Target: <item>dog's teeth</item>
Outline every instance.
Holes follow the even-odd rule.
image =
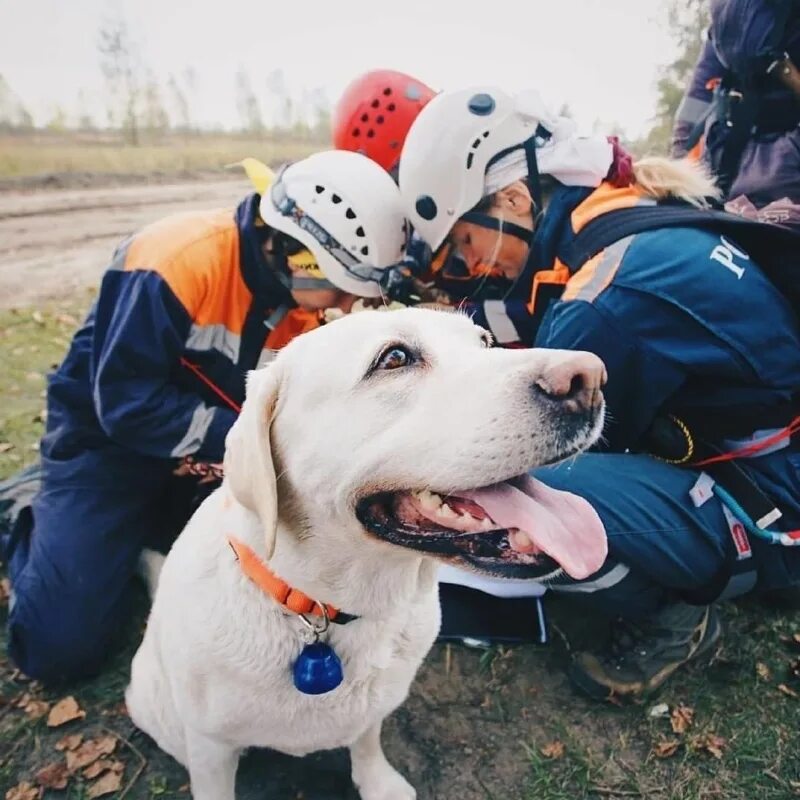
[[[495,527],[494,524],[490,518],[486,517],[481,522],[481,531],[490,531]]]
[[[459,515],[448,505],[443,502],[438,511],[438,516],[453,519],[457,518]]]
[[[439,508],[442,503],[441,497],[438,495],[427,490],[423,490],[416,493],[421,505],[424,509],[433,511]]]

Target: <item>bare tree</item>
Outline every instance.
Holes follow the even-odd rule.
[[[94,121],[89,110],[88,98],[84,89],[79,89],[76,102],[76,112],[75,119],[78,129],[87,131],[94,129]]]
[[[1,74],[0,76],[0,130],[30,130],[33,126],[33,118],[22,102]]]
[[[160,86],[152,72],[148,72],[147,80],[142,91],[142,127],[150,133],[163,134],[169,127],[169,118],[162,99]]]
[[[286,119],[286,102],[288,95],[288,89],[283,71],[279,67],[268,74],[265,81],[266,89],[265,99],[267,104],[268,122],[269,126],[274,129],[288,128],[292,122]]]
[[[311,134],[313,138],[322,140],[328,142],[331,137],[331,118],[332,114],[330,101],[324,88],[317,87],[309,92],[309,101],[312,117]]]
[[[235,83],[236,93],[236,103],[242,129],[250,133],[263,133],[264,127],[259,101],[252,88],[249,76],[244,68],[240,68],[236,75]]]
[[[167,83],[167,89],[169,100],[169,106],[172,117],[174,127],[183,132],[187,132],[191,130],[192,124],[188,98],[186,93],[174,75],[170,74]]]
[[[107,83],[111,98],[108,113],[110,124],[120,126],[130,144],[138,145],[140,136],[140,106],[142,94],[142,67],[139,55],[126,21],[121,15],[103,23],[99,31],[97,47],[100,57],[100,66]]]

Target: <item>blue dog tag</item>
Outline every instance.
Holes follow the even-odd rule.
[[[293,667],[294,686],[302,693],[314,695],[326,693],[336,688],[343,681],[343,672],[341,662],[332,648],[327,644],[317,641],[304,647]]]

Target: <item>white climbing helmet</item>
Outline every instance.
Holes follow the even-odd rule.
[[[605,137],[582,138],[576,137],[574,123],[549,111],[536,91],[526,91],[513,96],[495,87],[482,86],[440,93],[429,102],[412,124],[402,151],[399,170],[399,186],[407,214],[416,232],[436,251],[460,217],[471,209],[488,193],[487,170],[500,167],[507,160],[522,162],[521,174],[531,174],[524,167],[525,161],[540,173],[552,175],[566,185],[598,186],[611,164],[612,150]]]
[[[361,297],[380,297],[379,282],[384,271],[401,260],[405,250],[408,227],[399,191],[393,180],[378,164],[361,154],[343,151],[327,151],[312,155],[287,167],[263,194],[260,205],[260,215],[268,225],[301,242],[313,255],[325,277],[339,289]]]

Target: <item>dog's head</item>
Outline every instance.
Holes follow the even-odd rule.
[[[238,501],[258,514],[265,530],[268,555],[272,555],[279,518],[301,538],[318,536],[356,547],[375,539],[493,574],[547,579],[563,568],[576,579],[597,570],[607,554],[603,527],[586,501],[548,488],[525,474],[534,467],[562,459],[591,446],[601,434],[604,412],[601,388],[604,377],[603,363],[590,354],[551,350],[505,350],[489,348],[489,336],[462,314],[419,310],[356,313],[296,339],[267,368],[250,373],[243,412],[228,436],[225,466],[227,480]]]

